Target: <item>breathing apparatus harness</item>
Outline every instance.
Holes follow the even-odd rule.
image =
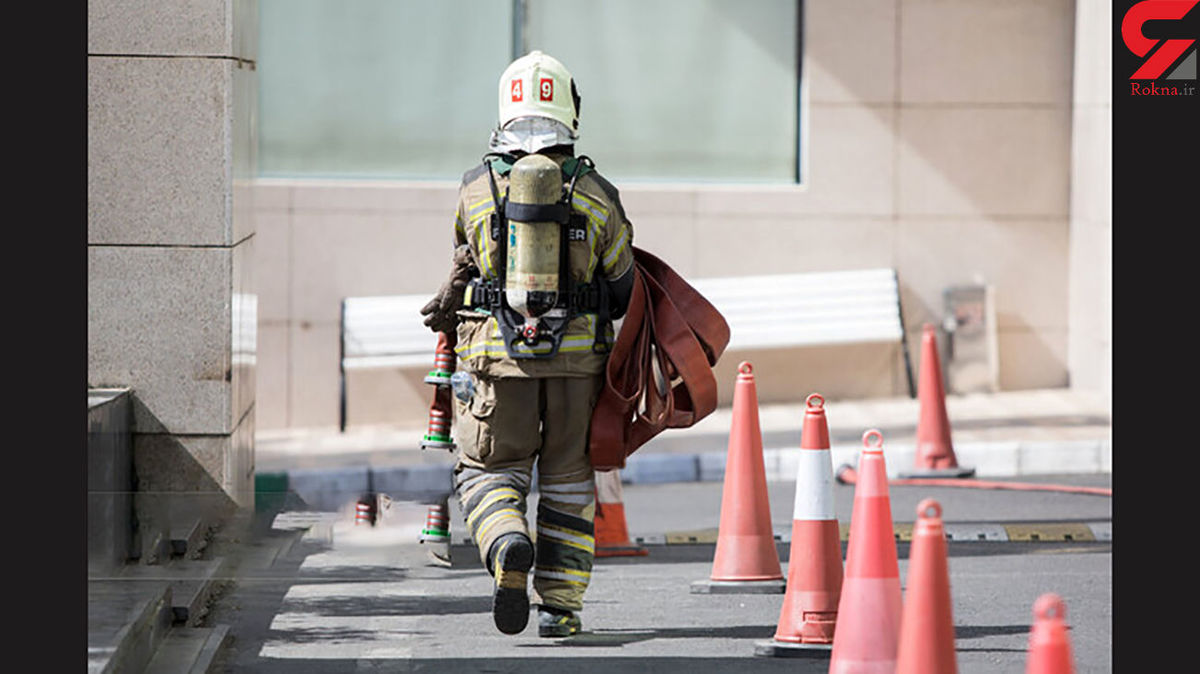
[[[515,359],[543,359],[555,356],[560,348],[567,326],[573,318],[586,313],[597,314],[592,352],[609,353],[607,334],[611,319],[609,291],[605,283],[595,278],[582,282],[574,280],[569,267],[569,242],[586,241],[588,234],[587,216],[572,209],[572,200],[577,179],[594,169],[594,163],[588,156],[570,157],[561,166],[565,186],[560,199],[552,204],[528,204],[509,201],[508,187],[500,198],[494,175],[496,169],[503,176],[510,173],[518,157],[508,153],[490,152],[483,156],[495,208],[490,217],[490,238],[499,248],[499,279],[474,278],[469,284],[465,303],[472,308],[487,310],[496,318],[508,355]],[[528,318],[510,306],[507,295],[508,249],[512,232],[509,219],[522,222],[557,223],[560,229],[557,297],[553,306],[535,318]],[[533,347],[545,342],[551,344],[548,351],[534,352]],[[517,349],[518,342],[530,350]]]

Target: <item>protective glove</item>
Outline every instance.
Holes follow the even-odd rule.
[[[464,244],[454,249],[453,260],[453,268],[449,278],[440,288],[437,293],[419,312],[426,318],[422,323],[435,332],[453,332],[458,324],[457,311],[462,308],[465,289],[470,279],[478,273],[471,259],[469,245]]]

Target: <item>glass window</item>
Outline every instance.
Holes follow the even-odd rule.
[[[599,169],[618,180],[761,181],[796,181],[797,131],[797,4],[795,0],[604,0],[528,0],[526,46],[555,56],[573,73],[581,96],[579,152],[595,157]]]
[[[600,169],[614,181],[796,182],[798,173],[798,0],[514,0],[440,0],[434,3],[411,0],[260,0],[259,93],[260,176],[455,179],[481,158],[496,117],[497,78],[515,54],[537,48],[561,60],[574,75],[582,98],[579,151],[594,157]]]
[[[496,81],[510,59],[512,5],[508,2],[384,0],[260,0],[259,91],[260,176],[306,177],[458,178],[485,153],[488,134],[496,122]]]

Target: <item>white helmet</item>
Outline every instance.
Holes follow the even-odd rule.
[[[524,117],[539,117],[552,119],[562,124],[574,135],[578,135],[578,95],[571,74],[559,60],[536,50],[510,63],[499,80],[499,128],[503,129],[512,120]]]

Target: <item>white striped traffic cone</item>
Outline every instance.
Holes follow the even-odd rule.
[[[806,398],[807,407],[803,423],[794,504],[793,526],[788,566],[786,593],[773,641],[756,645],[756,654],[781,657],[815,655],[828,657],[831,652],[843,575],[839,525],[834,511],[832,458],[823,397],[815,393]]]

